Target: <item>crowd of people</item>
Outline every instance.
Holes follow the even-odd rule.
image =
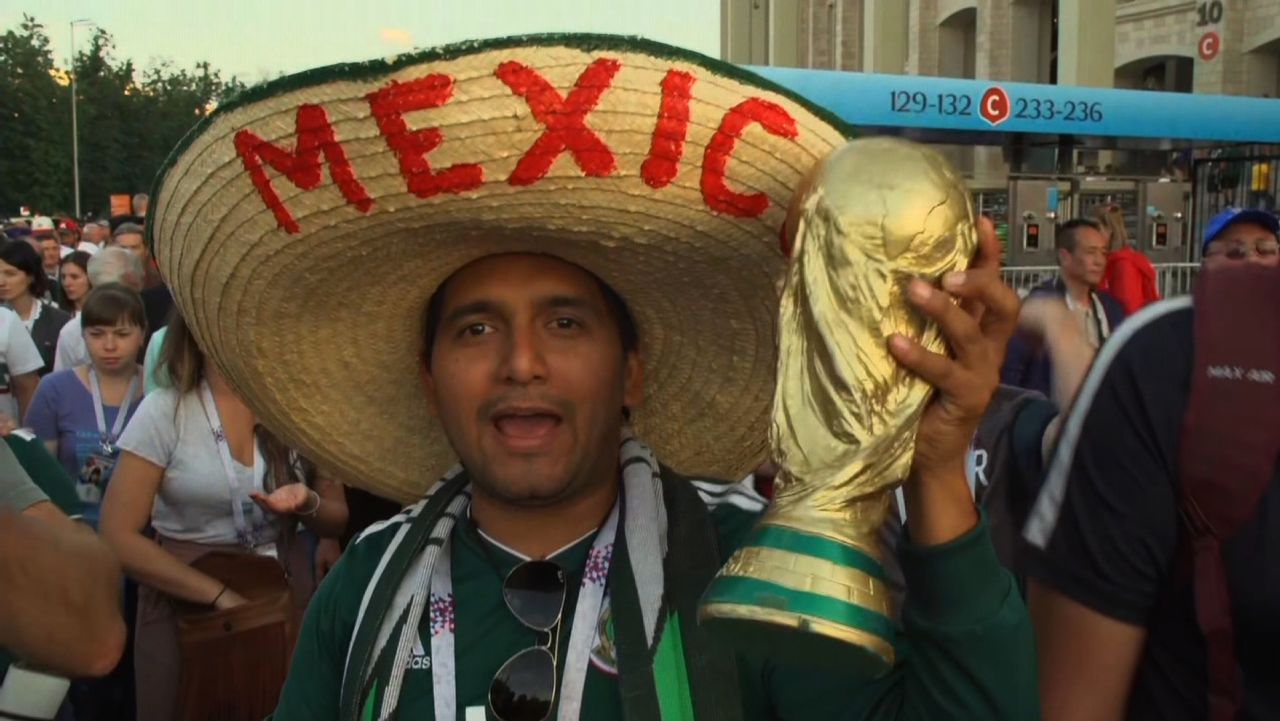
[[[908,291],[914,309],[939,325],[953,353],[934,353],[898,334],[886,339],[896,363],[935,387],[917,436],[914,467],[883,534],[895,584],[892,671],[878,679],[724,651],[698,629],[694,608],[712,575],[730,559],[775,493],[770,464],[737,483],[708,483],[679,476],[633,435],[632,413],[647,397],[642,359],[655,321],[684,312],[643,294],[643,284],[588,251],[539,251],[518,243],[433,262],[426,303],[376,326],[410,334],[412,350],[339,338],[306,352],[341,354],[371,387],[395,375],[400,395],[431,413],[434,443],[462,462],[416,503],[340,473],[349,425],[374,425],[405,458],[365,458],[372,471],[417,478],[429,468],[404,469],[420,430],[361,398],[316,401],[328,380],[263,366],[248,345],[229,351],[183,301],[192,277],[162,278],[147,244],[148,198],[136,196],[133,216],[97,222],[44,218],[6,228],[0,255],[0,677],[12,696],[60,676],[74,680],[64,689],[5,712],[66,721],[263,718],[279,721],[402,717],[510,721],[561,719],[979,719],[1251,721],[1280,715],[1280,683],[1271,667],[1280,585],[1268,562],[1280,512],[1279,432],[1251,417],[1226,425],[1200,377],[1205,362],[1258,383],[1254,397],[1273,404],[1276,367],[1238,360],[1253,349],[1220,340],[1228,323],[1235,339],[1268,310],[1224,302],[1277,287],[1280,221],[1268,211],[1229,208],[1207,222],[1201,253],[1207,282],[1195,299],[1158,301],[1152,268],[1127,236],[1119,207],[1063,223],[1056,231],[1060,275],[1019,300],[998,278],[999,243],[985,220],[973,266]],[[268,428],[257,401],[290,383],[329,426]],[[1252,491],[1197,495],[1225,481],[1212,462],[1229,453],[1228,473],[1257,474]],[[329,278],[298,271],[296,288],[316,290]],[[712,439],[700,438],[682,460],[697,459]],[[272,406],[273,423],[304,412]],[[313,459],[284,439],[306,437]],[[1279,349],[1274,328],[1254,331]]]
[[[26,476],[35,487],[17,495],[11,508],[37,517],[72,518],[98,534],[113,560],[106,568],[126,573],[116,602],[127,610],[127,643],[108,667],[98,663],[71,687],[58,719],[173,719],[184,715],[177,710],[178,678],[181,671],[174,607],[177,602],[229,610],[247,601],[225,583],[193,569],[190,562],[216,549],[237,548],[242,534],[251,534],[254,546],[285,558],[295,626],[318,579],[310,563],[317,536],[337,540],[348,528],[343,486],[316,475],[316,469],[263,429],[204,356],[177,313],[144,245],[145,195],[134,201],[139,215],[113,224],[86,223],[81,236],[74,221],[63,221],[55,231],[45,219],[8,228],[0,252],[0,317],[5,341],[0,358],[6,377],[0,428],[17,463],[6,465],[6,503],[11,484]],[[52,239],[64,250],[37,251]],[[398,506],[384,503],[383,515],[391,515]]]

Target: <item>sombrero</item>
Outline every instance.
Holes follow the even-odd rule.
[[[740,478],[764,457],[774,374],[777,285],[786,261],[778,239],[791,193],[812,165],[845,140],[849,129],[827,113],[736,66],[654,42],[613,36],[557,35],[478,41],[369,62],[320,68],[254,87],[205,118],[168,158],[152,192],[148,242],[196,339],[269,428],[351,484],[403,501],[418,496],[457,459],[426,407],[417,379],[424,305],[439,284],[461,266],[486,255],[516,251],[552,254],[588,269],[620,292],[637,319],[646,371],[646,399],[633,416],[638,433],[664,462],[684,473],[716,478]]]

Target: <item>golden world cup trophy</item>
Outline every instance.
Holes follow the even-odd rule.
[[[815,168],[793,202],[786,229],[794,244],[780,307],[778,370],[770,437],[778,472],[774,505],[709,586],[698,617],[708,631],[740,647],[766,649],[769,655],[879,675],[894,664],[892,607],[884,579],[878,533],[886,519],[893,490],[909,473],[918,423],[933,388],[898,365],[888,353],[889,335],[901,332],[935,353],[946,349],[939,330],[907,303],[906,286],[914,276],[934,284],[947,272],[964,269],[977,247],[975,221],[965,184],[940,154],[922,145],[890,138],[857,139],[832,152]]]

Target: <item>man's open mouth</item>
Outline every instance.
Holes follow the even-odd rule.
[[[508,407],[497,410],[491,417],[493,424],[500,434],[508,438],[519,440],[534,440],[546,437],[558,427],[562,421],[561,415],[549,408],[541,407]]]

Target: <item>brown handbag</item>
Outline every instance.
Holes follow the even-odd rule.
[[[288,670],[299,625],[288,580],[280,563],[272,557],[218,550],[202,556],[190,565],[217,580],[248,600],[247,604],[223,611],[211,610],[206,606],[175,603],[182,668],[177,699],[178,721],[260,721],[274,710]]]

